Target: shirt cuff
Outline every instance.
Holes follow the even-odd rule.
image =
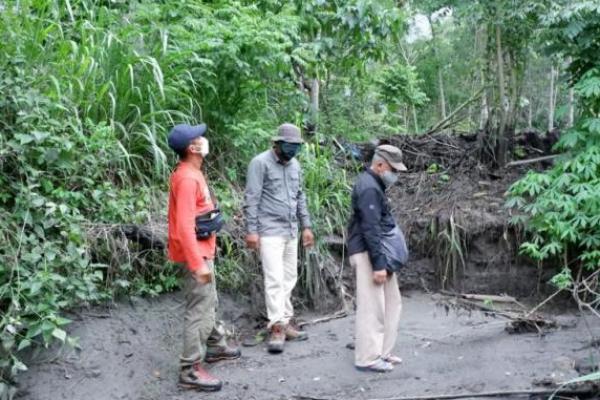
[[[385,270],[387,266],[387,261],[386,261],[384,256],[382,255],[373,260],[372,258],[372,267],[373,271],[378,271]]]

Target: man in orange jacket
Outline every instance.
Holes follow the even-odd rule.
[[[180,160],[170,179],[170,186],[168,220],[168,252],[171,260],[185,265],[185,281],[184,288],[185,302],[183,350],[180,360],[181,365],[180,384],[185,387],[206,391],[219,391],[223,383],[203,368],[202,361],[209,362],[239,358],[241,354],[239,349],[228,346],[223,332],[217,327],[215,313],[217,298],[214,273],[214,260],[216,249],[216,232],[198,241],[196,234],[196,217],[213,211],[216,205],[201,169],[209,150],[208,141],[204,136],[208,127],[204,124],[193,126],[183,124],[174,126],[168,137],[168,144],[179,156]]]

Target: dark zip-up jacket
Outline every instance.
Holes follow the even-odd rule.
[[[358,176],[354,185],[352,196],[352,214],[349,226],[347,246],[349,255],[355,254],[367,251],[374,271],[386,269],[387,264],[382,245],[382,233],[391,231],[396,225],[390,210],[389,203],[385,195],[385,186],[382,180],[369,167]]]

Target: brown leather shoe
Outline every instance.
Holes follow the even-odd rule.
[[[285,334],[287,342],[288,341],[303,341],[308,339],[308,335],[307,332],[298,329],[290,323],[286,325],[285,330]]]
[[[234,347],[227,345],[221,346],[208,346],[205,358],[205,362],[209,363],[213,363],[218,361],[227,360],[232,360],[237,359],[241,357],[241,352],[238,347]]]
[[[271,327],[271,332],[267,344],[267,348],[269,353],[276,354],[283,352],[284,347],[284,343],[286,339],[285,327],[281,324],[277,323]]]
[[[183,367],[180,373],[180,385],[185,388],[203,391],[219,391],[222,387],[222,382],[217,378],[213,376],[198,363],[190,367]]]

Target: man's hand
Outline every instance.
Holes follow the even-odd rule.
[[[251,233],[246,235],[246,244],[248,248],[254,250],[258,250],[260,245],[259,242],[259,235],[255,233]]]
[[[194,278],[198,283],[203,284],[207,284],[211,282],[212,282],[212,273],[210,269],[205,265],[201,267],[192,272],[192,274]]]
[[[385,283],[388,277],[387,270],[383,269],[385,270],[374,271],[373,274],[373,280],[376,285],[380,285]]]
[[[302,232],[302,242],[304,247],[310,247],[314,246],[314,236],[310,228],[305,228]]]

